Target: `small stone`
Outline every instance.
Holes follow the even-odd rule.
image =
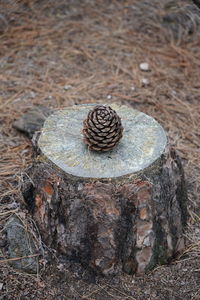
[[[36,93],[34,91],[30,91],[29,97],[31,98],[35,98],[36,97]]]
[[[54,112],[49,108],[44,106],[38,105],[40,106],[35,106],[31,108],[20,117],[20,118],[13,122],[13,127],[19,131],[24,133],[30,138],[32,138],[34,133],[37,131],[39,131],[42,127],[47,117]]]
[[[131,282],[132,283],[134,284],[135,282],[134,278]]]
[[[149,64],[145,62],[144,62],[140,64],[140,70],[143,71],[150,71]]]
[[[19,203],[13,202],[9,204],[7,204],[7,209],[15,209],[19,208]]]
[[[113,97],[110,95],[108,95],[107,98],[109,100]]]
[[[1,291],[3,287],[3,283],[0,282],[0,289]]]
[[[64,88],[64,90],[68,90],[72,88],[72,85],[65,85]]]
[[[32,237],[28,232],[21,221],[18,217],[14,216],[9,219],[6,225],[5,230],[7,234],[8,252],[9,259],[10,258],[16,258],[16,260],[12,260],[9,262],[14,268],[30,273],[37,273],[38,269],[38,261],[37,256],[33,256],[36,254],[36,248]],[[22,259],[17,259],[20,258]]]
[[[57,265],[57,269],[62,270],[64,269],[64,265],[61,263]]]
[[[150,84],[150,83],[149,79],[145,78],[143,78],[142,81],[141,81],[143,86],[146,86]]]
[[[171,92],[174,97],[175,95],[176,97],[177,93],[175,90],[171,90],[173,91]]]
[[[136,89],[135,86],[132,86],[131,89],[133,91],[137,90]]]

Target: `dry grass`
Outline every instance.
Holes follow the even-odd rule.
[[[200,61],[199,53],[200,41],[198,28],[199,16],[189,13],[195,29],[191,33],[179,24],[178,39],[173,37],[174,28],[163,26],[161,17],[171,12],[170,7],[164,7],[169,1],[150,1],[112,1],[30,1],[0,1],[2,7],[1,14],[6,23],[6,27],[0,37],[0,123],[2,127],[0,134],[0,144],[1,162],[0,166],[1,192],[0,220],[3,224],[13,209],[13,203],[21,202],[20,193],[20,179],[22,170],[31,163],[31,142],[12,128],[12,122],[16,119],[28,108],[38,103],[56,109],[77,103],[98,102],[96,103],[122,102],[155,117],[164,127],[183,159],[189,194],[189,210],[191,215],[187,236],[189,245],[185,254],[194,262],[186,268],[193,270],[198,262],[200,249],[198,228],[199,224],[200,204],[199,194],[200,190],[200,137],[199,133],[200,105],[199,95]],[[156,294],[151,299],[178,299],[176,288],[170,298],[165,298],[167,294],[166,288],[169,284],[170,276],[177,276],[186,278],[192,285],[192,279],[183,274],[177,266],[187,264],[178,260],[172,268],[162,267],[154,272],[143,279],[129,279],[125,276],[120,279],[120,284],[102,280],[99,285],[81,286],[71,285],[65,290],[75,297],[70,299],[127,299],[146,299],[152,289],[157,290],[155,281],[164,273],[168,281],[161,283],[163,298]],[[55,293],[50,294],[50,283],[43,281],[40,293],[49,293],[45,297],[38,294],[37,299],[54,299],[60,285],[54,281],[48,273],[49,281],[55,285]],[[10,290],[17,290],[20,296],[20,285],[15,286],[19,274],[15,271],[11,271],[5,266],[5,273],[14,274],[11,281],[14,287]],[[149,63],[151,72],[142,72],[139,68],[139,64],[144,61]],[[194,290],[194,298],[189,298],[185,289],[181,295],[188,299],[198,299]],[[142,83],[143,78],[149,79],[150,84],[145,87]],[[172,9],[180,14],[180,7]],[[143,285],[147,292],[146,296],[140,285]],[[10,293],[4,299],[13,299]],[[29,275],[23,275],[23,283]],[[174,278],[174,289],[177,284]],[[73,288],[79,291],[73,293]]]

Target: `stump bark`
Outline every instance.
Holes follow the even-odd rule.
[[[83,122],[93,105],[84,105],[74,106],[57,112],[47,118],[44,125],[38,143],[40,151],[33,164],[26,171],[24,177],[23,194],[26,202],[38,226],[44,242],[50,247],[54,248],[68,259],[79,262],[84,266],[104,275],[117,273],[122,270],[129,274],[145,272],[152,269],[155,265],[167,262],[184,248],[184,241],[183,234],[187,219],[187,211],[186,204],[187,196],[182,165],[180,159],[174,149],[169,147],[164,130],[155,120],[145,114],[125,106],[114,105],[110,105],[121,118],[124,129],[124,135],[121,141],[112,151],[104,153],[97,153],[89,151],[83,142],[81,134]]]

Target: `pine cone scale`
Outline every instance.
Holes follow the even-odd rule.
[[[99,129],[103,129],[104,127],[104,126],[100,124],[96,124],[95,127]]]
[[[100,145],[99,141],[93,140],[95,139],[90,138],[90,142],[94,144],[95,145]]]
[[[103,128],[101,131],[104,133],[108,133],[110,129],[108,126],[107,128]]]
[[[114,131],[110,133],[107,137],[108,138],[113,138],[116,134]]]
[[[104,133],[102,132],[98,134],[100,136],[105,137],[109,134],[108,133]]]
[[[110,133],[115,132],[116,128],[116,125],[113,125],[110,129],[109,133],[110,131]]]

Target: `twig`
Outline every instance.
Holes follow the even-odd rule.
[[[12,261],[15,261],[23,259],[35,257],[39,256],[39,254],[34,254],[32,255],[19,257],[13,258],[8,259],[0,260],[0,263],[4,263]]]

